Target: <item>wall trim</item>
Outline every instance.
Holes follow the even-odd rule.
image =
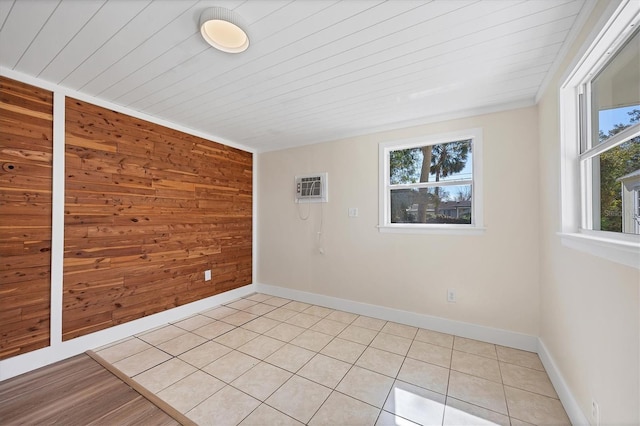
[[[219,305],[227,303],[235,299],[249,295],[257,291],[254,283],[187,304],[103,330],[63,342],[52,341],[52,346],[30,352],[0,361],[0,381],[19,375],[90,350],[109,344],[133,335],[173,322]]]
[[[538,337],[522,333],[464,322],[376,305],[323,295],[266,284],[256,283],[255,291],[262,293],[327,307],[334,309],[342,310],[395,322],[455,335],[462,337],[483,341],[536,353],[538,349]]]
[[[547,348],[542,339],[538,337],[538,347],[537,352],[550,379],[555,389],[570,420],[573,425],[584,425],[588,426],[590,424],[566,382],[553,358]]]

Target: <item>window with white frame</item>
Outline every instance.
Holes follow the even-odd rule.
[[[427,232],[431,231],[444,232],[473,232],[482,228],[482,215],[481,202],[482,186],[481,181],[482,133],[480,129],[472,129],[454,133],[417,138],[380,144],[380,230],[384,232]]]
[[[562,174],[562,231],[565,236],[574,235],[586,241],[597,242],[601,253],[603,249],[623,250],[619,253],[607,252],[605,257],[616,260],[629,264],[638,264],[640,220],[636,206],[637,202],[635,190],[640,179],[640,29],[640,3],[623,1],[584,54],[561,88],[560,103],[563,153]]]

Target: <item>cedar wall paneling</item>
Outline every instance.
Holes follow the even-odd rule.
[[[207,297],[251,283],[252,277],[252,154],[79,101],[66,98],[66,164],[63,341]],[[205,269],[212,269],[213,281],[204,281]]]
[[[0,360],[48,346],[50,338],[50,275],[53,125],[53,93],[0,76]]]

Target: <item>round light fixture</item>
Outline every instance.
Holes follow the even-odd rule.
[[[245,51],[249,45],[249,39],[247,33],[242,29],[240,19],[233,11],[220,7],[212,7],[203,11],[200,18],[200,29],[202,37],[212,46],[219,50],[230,53],[239,53]]]

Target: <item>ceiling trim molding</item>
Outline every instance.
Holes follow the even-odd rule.
[[[537,102],[532,98],[528,98],[480,107],[445,113],[437,115],[432,115],[416,119],[380,126],[375,126],[370,128],[365,132],[347,132],[331,139],[319,140],[301,144],[297,143],[286,144],[272,148],[257,149],[255,153],[261,153],[284,150],[299,147],[324,143],[341,141],[352,138],[372,135],[386,132],[399,130],[452,120],[474,117],[487,114],[500,112],[535,106]]]
[[[204,132],[200,131],[157,117],[117,104],[67,88],[51,82],[0,66],[0,75],[9,78],[16,80],[54,92],[102,107],[143,120],[175,130],[234,148],[253,153],[257,153],[256,149]]]

